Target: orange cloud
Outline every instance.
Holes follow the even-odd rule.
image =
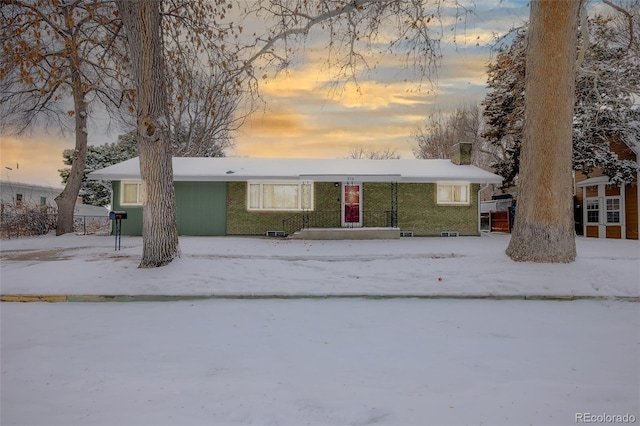
[[[35,132],[33,135],[21,137],[0,136],[0,149],[1,155],[0,164],[2,172],[2,180],[10,180],[15,182],[28,183],[50,186],[61,186],[58,170],[65,167],[62,160],[62,151],[73,146],[59,137]]]

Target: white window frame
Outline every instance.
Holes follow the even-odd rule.
[[[605,199],[604,213],[605,221],[605,225],[620,226],[622,223],[622,196],[606,196]],[[609,222],[609,214],[614,212],[618,212],[618,222]],[[609,200],[618,200],[618,208],[609,210]]]
[[[142,181],[138,180],[126,180],[120,182],[120,206],[143,206],[144,191]],[[125,185],[137,185],[137,197],[136,195],[137,201],[135,202],[125,202]]]
[[[314,185],[313,181],[287,180],[261,180],[259,181],[247,181],[247,192],[246,205],[248,211],[314,211]],[[293,208],[264,208],[264,185],[276,185],[297,186],[298,195],[297,200],[297,206]],[[251,191],[252,186],[258,186],[258,206],[252,206]],[[308,204],[303,202],[303,186],[309,185],[309,196],[310,198]]]
[[[437,182],[436,189],[436,195],[437,205],[471,205],[471,200],[470,183],[466,182]],[[441,187],[449,187],[453,189],[453,187],[465,187],[466,200],[462,201],[448,200],[442,200],[440,196],[441,193],[440,190]],[[454,194],[452,189],[451,194]]]
[[[588,225],[598,225],[600,222],[600,209],[601,207],[600,198],[596,197],[589,197],[585,199],[585,223]],[[589,212],[591,211],[598,212],[598,216],[596,221],[589,221]],[[595,202],[595,208],[589,208],[590,202]]]

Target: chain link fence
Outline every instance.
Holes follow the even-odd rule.
[[[13,212],[0,214],[0,238],[5,239],[17,238],[31,236],[44,235],[56,229],[57,218],[57,214],[46,211],[28,211],[19,213]],[[108,216],[90,216],[86,215],[82,216],[76,215],[74,218],[74,232],[78,234],[109,234],[111,231],[111,224]]]

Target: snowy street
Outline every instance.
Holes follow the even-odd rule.
[[[578,413],[639,416],[640,317],[637,303],[616,301],[416,300],[221,300],[133,303],[2,303],[2,425],[242,425],[350,425],[375,424],[402,425],[523,425],[572,425]]]

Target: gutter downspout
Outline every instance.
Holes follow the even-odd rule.
[[[481,197],[480,199],[481,192],[488,188],[491,184],[487,182],[486,182],[484,186],[479,189],[477,194],[478,214],[478,231],[480,236],[484,235],[483,234],[481,228]]]

